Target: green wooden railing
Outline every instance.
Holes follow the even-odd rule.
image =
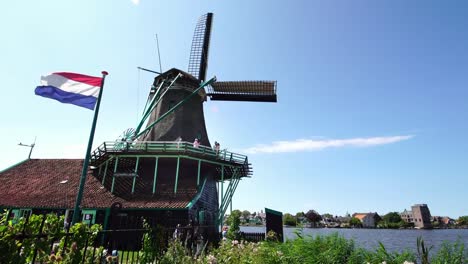
[[[199,155],[223,161],[244,165],[248,165],[248,161],[247,156],[225,150],[216,151],[209,147],[201,145],[197,147],[193,147],[193,143],[187,142],[162,141],[134,142],[127,142],[111,141],[109,142],[105,142],[92,152],[91,157],[91,161],[97,161],[102,157],[109,154],[129,154],[142,155],[156,153],[187,155]]]

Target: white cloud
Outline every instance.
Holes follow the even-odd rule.
[[[135,5],[139,5],[140,1],[141,0],[131,0],[131,2]]]
[[[353,147],[367,147],[376,146],[394,143],[410,139],[414,137],[413,135],[406,135],[402,136],[377,137],[361,138],[339,139],[321,139],[317,140],[311,139],[299,139],[291,141],[277,141],[267,145],[259,145],[245,149],[243,151],[250,154],[263,153],[279,153],[292,152],[315,151],[322,150],[328,148]]]

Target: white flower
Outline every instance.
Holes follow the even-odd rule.
[[[414,262],[406,261],[402,264],[416,264]]]
[[[208,258],[208,263],[211,264],[217,264],[217,260],[216,257],[212,256],[214,255],[209,255]]]

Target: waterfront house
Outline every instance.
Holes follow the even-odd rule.
[[[377,224],[377,222],[381,219],[379,215],[375,212],[374,213],[368,212],[370,213],[355,213],[351,216],[360,220],[362,224],[362,227],[367,228],[375,228]]]
[[[450,226],[452,226],[456,224],[456,221],[453,219],[447,216],[432,216],[432,219],[431,219],[433,223],[438,223],[439,225],[439,227],[446,228]]]

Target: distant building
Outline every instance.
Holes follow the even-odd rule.
[[[360,220],[362,224],[362,227],[367,228],[375,228],[377,224],[377,222],[381,219],[379,215],[376,213],[355,213],[351,216]]]
[[[437,222],[439,223],[439,227],[445,228],[446,227],[451,226],[456,224],[456,221],[453,219],[447,216],[432,216],[432,222]]]
[[[431,221],[431,215],[428,207],[427,204],[416,204],[411,207],[411,211],[406,210],[406,208],[400,215],[402,219],[402,220],[408,223],[413,223],[415,228],[424,228],[424,229],[433,227],[432,226]]]
[[[405,209],[401,214],[400,212],[400,215],[403,221],[404,221],[408,223],[413,223],[413,212],[411,211],[409,211]]]

